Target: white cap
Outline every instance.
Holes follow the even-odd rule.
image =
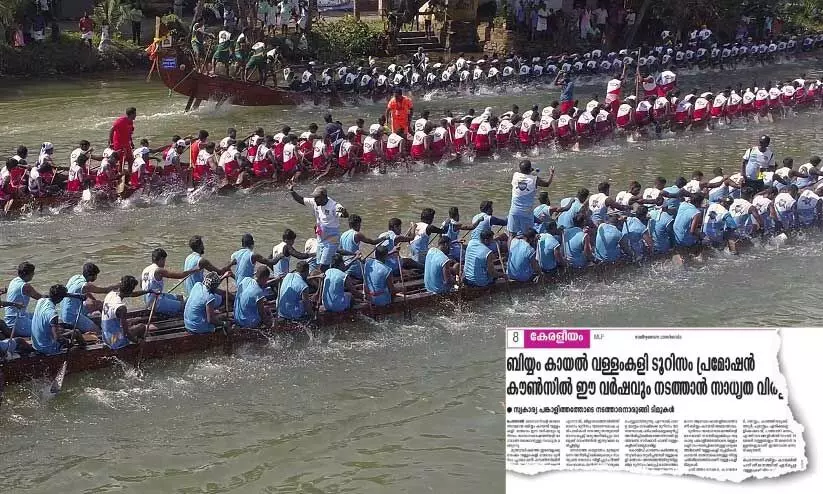
[[[175,142],[176,146],[181,147],[185,147],[186,145],[186,141],[182,139],[179,140]]]

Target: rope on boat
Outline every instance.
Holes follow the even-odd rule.
[[[197,71],[197,67],[195,67],[182,79],[176,84],[173,88],[169,89],[169,93],[168,96],[171,97],[174,90],[188,78],[193,73]]]

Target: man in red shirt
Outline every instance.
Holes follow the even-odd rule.
[[[132,107],[127,109],[125,115],[118,117],[111,126],[109,137],[109,146],[121,156],[121,164],[127,164],[131,165],[133,158],[133,148],[134,148],[132,135],[134,130],[133,122],[136,117],[136,108]],[[124,167],[123,172],[127,174],[130,168]]]
[[[83,16],[79,22],[79,27],[81,35],[81,39],[87,43],[90,50],[92,47],[92,41],[94,28],[94,24],[93,20],[89,17],[86,11]]]

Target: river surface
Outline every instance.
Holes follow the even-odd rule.
[[[766,326],[821,325],[823,235],[809,234],[798,243],[777,248],[759,247],[742,257],[716,256],[703,265],[683,269],[664,262],[627,269],[609,276],[586,276],[568,284],[517,291],[512,305],[505,296],[485,299],[459,307],[434,307],[405,323],[400,317],[339,328],[323,328],[311,339],[281,336],[266,346],[245,346],[233,355],[206,353],[148,363],[141,378],[125,364],[68,378],[63,393],[53,399],[44,398],[44,382],[34,381],[10,388],[0,413],[0,467],[3,492],[305,492],[309,493],[380,492],[496,493],[504,491],[503,365],[505,325],[649,326],[653,325]],[[87,259],[99,264],[103,283],[143,270],[153,247],[164,246],[174,267],[182,265],[190,235],[203,234],[209,260],[222,265],[238,247],[242,233],[254,232],[259,250],[267,255],[286,227],[298,232],[298,246],[312,233],[313,218],[281,189],[260,194],[208,198],[195,203],[134,205],[56,215],[40,214],[0,223],[1,283],[13,278],[17,263],[28,259],[38,266],[34,284],[41,289],[75,275]],[[244,134],[261,125],[273,131],[284,123],[301,130],[311,121],[320,122],[324,108],[206,108],[183,116],[184,99],[158,85],[124,80],[67,82],[6,86],[0,95],[0,154],[7,155],[21,142],[34,150],[44,139],[55,143],[61,163],[81,137],[103,148],[110,121],[128,106],[137,106],[136,135],[159,143],[174,133],[186,134],[205,127],[218,139],[230,125]],[[658,174],[673,178],[718,166],[736,170],[744,150],[767,132],[779,159],[792,155],[798,161],[823,152],[821,114],[807,112],[775,123],[748,124],[653,142],[618,142],[578,153],[543,152],[533,159],[539,168],[557,167],[557,177],[549,192],[555,200],[603,180],[613,181],[615,193],[635,178],[647,186]],[[328,184],[333,197],[364,218],[364,231],[377,235],[394,215],[409,223],[423,207],[435,207],[438,222],[454,204],[468,220],[483,199],[494,199],[498,216],[507,213],[513,157],[470,164],[397,171]],[[415,102],[439,115],[444,109],[547,105],[557,92],[511,91],[504,95],[488,95]],[[814,72],[808,67],[789,64],[772,68],[687,76],[680,85],[717,86]],[[335,117],[348,124],[358,115],[374,122],[383,105],[334,108]],[[605,85],[580,86],[581,101]]]

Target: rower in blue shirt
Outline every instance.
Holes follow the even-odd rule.
[[[380,244],[376,247],[373,259],[369,259],[365,262],[364,269],[367,296],[370,298],[373,305],[380,307],[389,305],[396,294],[401,292],[394,286],[394,279],[392,273],[392,269],[388,263],[389,257],[389,248],[385,245]]]
[[[413,241],[413,237],[410,232],[406,235],[401,234],[402,228],[402,221],[397,218],[391,218],[388,223],[388,230],[378,236],[379,245],[387,247],[389,254],[386,264],[391,268],[393,274],[399,275],[401,265],[404,270],[413,269],[423,270],[423,265],[412,259],[402,257],[398,251],[400,243]]]
[[[219,312],[222,300],[215,292],[220,284],[221,278],[217,273],[209,272],[204,277],[204,281],[195,284],[186,300],[184,311],[184,324],[187,331],[197,334],[213,333],[218,325],[224,324],[224,317]]]
[[[544,191],[541,191],[538,196],[538,201],[540,204],[533,210],[534,228],[538,234],[546,233],[548,225],[553,222],[552,215],[568,211],[574,203],[574,200],[567,201],[564,207],[555,207],[551,205],[548,192]]]
[[[661,209],[655,209],[650,212],[649,231],[651,237],[654,254],[667,254],[672,248],[674,239],[673,228],[674,219],[669,212]]]
[[[345,261],[350,264],[347,270],[347,274],[359,280],[363,280],[362,267],[362,262],[352,262],[358,253],[365,255],[362,251],[362,244],[378,245],[379,241],[371,239],[361,232],[362,222],[362,218],[356,214],[351,214],[348,219],[349,229],[341,234],[338,251],[345,256]]]
[[[210,261],[203,257],[205,250],[204,241],[200,235],[193,235],[189,241],[189,247],[192,252],[187,256],[184,262],[183,270],[192,273],[184,280],[184,290],[187,295],[190,292],[195,283],[204,281],[204,271],[215,272],[221,276],[230,269],[228,266],[221,268],[214,266]],[[222,296],[226,296],[225,292],[219,292]],[[197,271],[191,272],[192,270],[197,270]],[[231,295],[229,300],[231,303]]]
[[[294,248],[294,244],[297,237],[295,232],[290,229],[286,229],[282,236],[282,242],[273,247],[272,255],[272,259],[278,259],[272,270],[272,277],[277,278],[283,277],[290,272],[290,258],[294,258],[300,260],[308,260],[314,258],[316,254],[310,254],[301,252]]]
[[[693,195],[690,202],[681,203],[677,211],[674,221],[673,227],[675,243],[678,247],[690,247],[696,245],[700,240],[703,214],[699,208],[702,206],[703,196],[701,192]]]
[[[634,216],[627,217],[623,226],[623,233],[627,240],[630,251],[626,253],[630,255],[636,260],[646,258],[651,256],[653,243],[649,228],[649,223],[648,210],[646,206],[638,206]]]
[[[147,334],[147,330],[154,329],[154,325],[147,327],[145,323],[135,324],[131,323],[128,317],[128,311],[123,299],[129,297],[138,297],[146,294],[143,290],[134,291],[138,284],[137,278],[127,275],[122,277],[118,288],[108,293],[104,299],[101,314],[101,324],[103,343],[109,348],[115,350],[126,346],[131,343],[136,343]]]
[[[494,245],[493,232],[490,230],[486,230],[479,234],[479,239],[472,239],[467,245],[464,263],[464,271],[463,276],[466,284],[471,286],[482,287],[492,285],[499,276],[500,276],[495,267],[496,253],[493,253],[492,248]]]
[[[309,264],[305,261],[299,261],[296,266],[294,271],[286,275],[281,282],[277,302],[278,315],[283,318],[289,320],[299,320],[307,318],[312,314],[313,310],[311,290],[307,282],[309,274]]]
[[[536,256],[537,234],[534,228],[527,228],[524,234],[514,238],[510,245],[507,263],[507,269],[506,273],[511,280],[523,282],[532,281],[537,274],[541,273],[541,269]]]
[[[551,222],[546,226],[547,232],[539,235],[537,246],[537,257],[542,273],[552,273],[556,272],[558,268],[564,264],[563,252],[560,240],[562,235],[555,222]]]
[[[414,236],[409,245],[411,255],[413,260],[417,262],[420,266],[424,266],[429,247],[430,239],[432,234],[436,234],[443,235],[444,231],[440,228],[432,225],[436,213],[434,209],[430,208],[424,208],[421,213],[420,217],[421,221],[412,226]]]
[[[443,294],[453,291],[456,277],[459,275],[459,267],[455,261],[448,256],[451,246],[451,241],[445,234],[438,239],[437,246],[429,249],[425,259],[424,284],[428,293]]]
[[[580,188],[576,196],[577,197],[563,199],[559,205],[566,210],[560,213],[557,219],[557,224],[559,228],[569,229],[574,227],[574,219],[577,214],[583,207],[583,205],[587,203],[590,193],[587,188]]]
[[[271,270],[281,260],[279,257],[274,259],[267,259],[261,255],[254,252],[255,241],[251,234],[247,233],[242,236],[241,243],[242,248],[231,255],[231,260],[228,267],[235,267],[234,276],[237,283],[241,282],[247,277],[253,276],[255,267],[255,263],[266,264]]]
[[[269,281],[271,270],[266,266],[260,265],[255,268],[254,277],[248,277],[238,284],[234,308],[234,318],[237,325],[244,328],[255,328],[260,327],[267,328],[272,327],[271,311],[266,306],[266,297],[265,290]]]
[[[322,298],[322,302],[324,309],[328,312],[343,312],[347,310],[352,306],[352,302],[355,298],[361,299],[359,290],[357,292],[353,279],[345,272],[346,268],[343,256],[338,251],[333,259],[332,267],[326,270],[322,285],[323,289]]]
[[[461,256],[461,252],[463,248],[461,242],[460,231],[464,230],[468,231],[472,230],[471,226],[465,226],[460,223],[460,217],[459,210],[455,205],[449,208],[449,218],[442,223],[441,228],[444,232],[443,235],[449,238],[451,242],[449,257],[455,260],[459,260]]]
[[[595,236],[595,244],[594,255],[596,260],[601,263],[614,263],[619,261],[623,252],[630,252],[631,250],[628,242],[628,238],[624,237],[620,223],[618,219],[615,215],[608,215],[605,221],[598,225]]]
[[[472,240],[479,240],[480,234],[484,231],[491,231],[493,226],[505,226],[507,223],[507,219],[504,219],[493,216],[493,201],[483,201],[480,205],[480,213],[479,213],[473,217],[471,227],[472,232],[470,236]]]
[[[60,326],[57,307],[69,293],[64,285],[57,284],[50,287],[48,296],[40,298],[37,303],[31,321],[31,336],[32,346],[36,352],[45,355],[53,355],[59,353],[69,344],[71,332],[67,332]]]
[[[38,300],[43,296],[29,283],[32,281],[35,271],[35,266],[28,262],[23,262],[19,264],[17,272],[18,276],[10,281],[8,287],[6,294],[7,302],[14,304],[6,307],[4,315],[4,321],[7,327],[14,332],[15,336],[27,337],[31,337],[31,332],[32,314],[26,311],[31,298]]]
[[[103,287],[99,287],[94,284],[100,272],[99,267],[93,263],[84,263],[82,273],[71,277],[66,285],[68,293],[84,297],[84,299],[69,297],[64,299],[60,306],[60,317],[64,324],[74,326],[76,321],[76,328],[82,332],[100,332],[100,328],[87,316],[91,312],[102,310],[102,301],[94,298],[93,294],[99,294],[104,295],[117,288],[119,284]]]
[[[592,250],[590,238],[588,232],[583,228],[587,228],[588,220],[585,210],[581,210],[574,218],[574,227],[563,230],[563,248],[566,258],[566,264],[574,268],[581,269],[587,267],[589,262],[592,258]]]

